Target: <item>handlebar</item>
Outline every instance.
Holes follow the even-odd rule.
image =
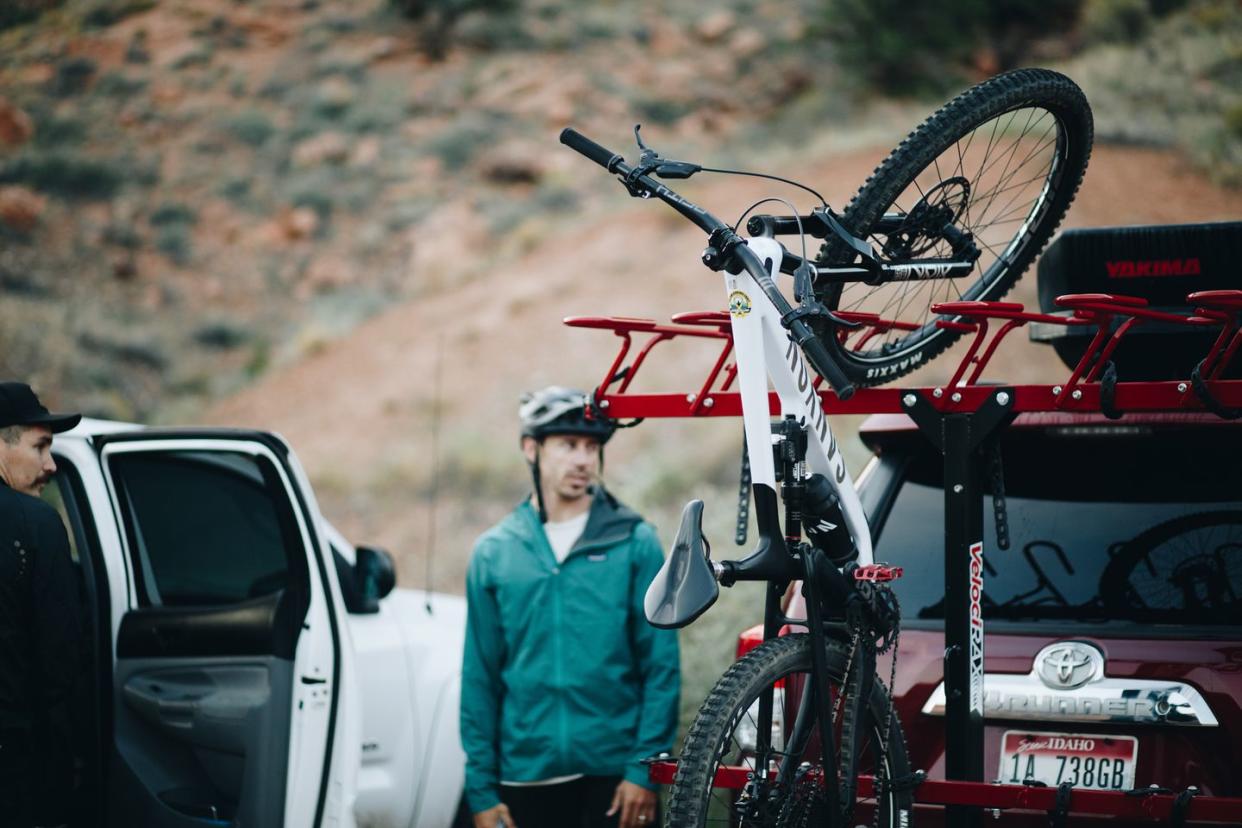
[[[603,167],[609,172],[613,172],[614,163],[623,161],[621,154],[615,153],[583,135],[572,128],[567,127],[562,130],[559,141]]]
[[[635,174],[635,169],[626,163],[621,155],[606,148],[572,128],[565,127],[560,134],[560,142],[598,164],[609,172],[620,175],[632,193],[659,198],[709,234],[724,231],[736,238],[730,226],[646,174]],[[823,344],[803,319],[794,319],[786,326],[815,371],[827,381],[840,399],[845,400],[853,395],[855,388],[832,358]],[[783,318],[793,309],[775,284],[767,270],[757,256],[738,239],[739,243],[734,250],[737,261],[747,270],[774,305]]]

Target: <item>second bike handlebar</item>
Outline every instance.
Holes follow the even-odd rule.
[[[634,175],[635,169],[627,164],[621,155],[606,148],[568,126],[560,133],[560,141],[612,173],[620,175],[627,186],[649,197],[654,196],[665,202],[710,235],[719,231],[733,232],[728,225],[648,175],[642,174]],[[794,319],[786,326],[815,371],[826,380],[840,399],[845,400],[853,395],[855,387],[830,355],[820,339],[803,319]],[[793,309],[757,256],[741,242],[734,251],[736,257],[773,303],[782,317],[787,317]]]

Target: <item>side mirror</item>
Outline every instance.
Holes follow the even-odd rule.
[[[396,576],[394,559],[388,551],[381,548],[368,546],[357,546],[356,551],[356,558],[354,567],[355,579],[361,594],[361,602],[366,612],[377,612],[379,608],[379,601],[390,593],[395,586]]]

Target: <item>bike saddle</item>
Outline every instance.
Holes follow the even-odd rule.
[[[644,599],[644,611],[649,622],[654,626],[667,629],[678,628],[688,625],[714,604],[719,594],[719,588],[710,559],[710,547],[701,529],[703,506],[701,499],[686,503],[677,535],[668,558],[649,586]]]

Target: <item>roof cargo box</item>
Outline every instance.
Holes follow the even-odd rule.
[[[1042,256],[1037,269],[1039,302],[1042,312],[1068,316],[1073,312],[1056,307],[1055,298],[1064,294],[1101,293],[1137,296],[1146,299],[1152,308],[1189,314],[1186,296],[1195,291],[1242,288],[1242,221],[1197,224],[1076,229],[1061,233]],[[1216,331],[1191,329],[1177,324],[1146,321],[1126,333],[1113,356],[1119,379],[1130,381],[1180,379],[1187,377],[1210,348]],[[1095,331],[1092,326],[1073,327],[1030,325],[1030,340],[1051,343],[1062,360],[1071,368],[1076,365]],[[1225,376],[1236,378],[1242,375],[1236,360]]]

